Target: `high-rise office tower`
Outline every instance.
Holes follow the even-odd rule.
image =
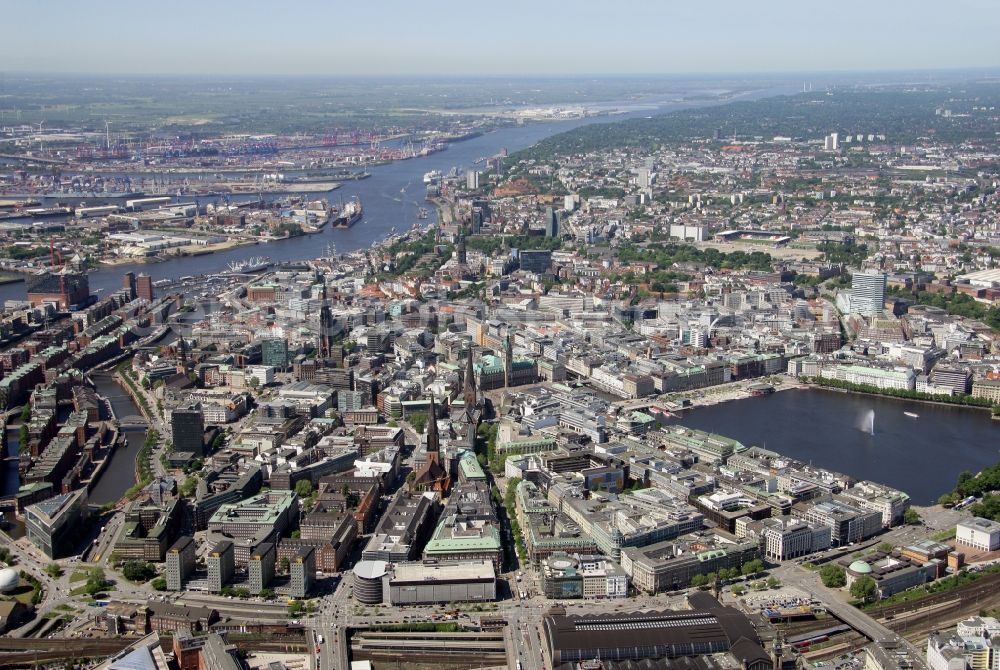
[[[559,237],[559,219],[558,212],[552,207],[547,207],[545,213],[545,237]]]
[[[171,436],[174,452],[192,452],[197,457],[203,456],[204,424],[204,417],[199,403],[194,403],[176,408],[171,412]]]
[[[876,271],[855,272],[852,276],[851,312],[865,316],[875,316],[882,313],[885,305],[887,277],[885,273]]]

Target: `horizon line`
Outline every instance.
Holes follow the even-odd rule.
[[[298,73],[276,72],[263,73],[209,72],[137,72],[122,71],[110,72],[49,70],[0,70],[0,78],[11,76],[24,77],[41,76],[88,77],[181,77],[204,78],[231,77],[241,78],[336,79],[450,79],[467,78],[490,79],[496,78],[529,79],[626,78],[672,78],[698,78],[784,76],[788,77],[899,74],[926,74],[937,73],[964,74],[991,74],[1000,78],[1000,64],[951,67],[934,67],[798,70],[767,70],[684,72],[592,72],[480,73],[441,72],[435,73],[378,73],[356,74],[334,73]]]

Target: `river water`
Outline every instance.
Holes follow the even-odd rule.
[[[540,122],[500,129],[471,139],[453,143],[446,150],[429,155],[368,168],[372,176],[364,180],[343,182],[340,188],[327,194],[310,194],[312,198],[326,197],[335,202],[359,196],[364,206],[364,218],[351,228],[333,230],[329,225],[320,233],[207,255],[183,257],[159,263],[146,263],[97,269],[90,272],[89,283],[92,290],[114,291],[121,286],[121,277],[126,272],[146,272],[155,280],[224,271],[229,262],[265,255],[277,262],[310,259],[325,255],[326,246],[332,241],[339,252],[355,251],[385,238],[394,227],[400,234],[419,221],[417,217],[419,209],[426,206],[423,174],[435,170],[446,173],[454,167],[461,173],[470,168],[481,158],[494,156],[504,149],[513,152],[529,147],[552,135],[593,123],[606,123],[684,108],[703,107],[713,103],[700,100],[692,103],[656,103],[641,110],[613,116],[602,116],[556,122]],[[794,86],[779,85],[735,97],[746,100],[795,92]],[[26,284],[22,282],[0,286],[0,301],[26,298]],[[186,195],[176,200],[190,203],[194,198]],[[199,203],[205,204],[216,198],[199,197]]]
[[[907,492],[915,504],[929,504],[954,487],[958,475],[964,470],[975,472],[1000,461],[1000,425],[983,410],[921,403],[890,398],[855,395],[820,389],[800,389],[688,410],[668,422],[724,435],[750,446],[764,447],[796,459],[862,479],[884,483]],[[871,432],[871,412],[874,412],[874,433]],[[916,418],[907,416],[904,412],[918,414]]]

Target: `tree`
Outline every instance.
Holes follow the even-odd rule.
[[[701,587],[706,585],[707,581],[707,577],[703,574],[697,574],[692,577],[691,582],[691,586],[696,587]]]
[[[247,382],[249,387],[253,390],[257,390],[260,383],[258,377],[251,377]]]
[[[733,595],[738,596],[742,595],[745,591],[745,587],[741,584],[736,584],[731,587],[731,591]]]
[[[281,557],[278,562],[278,570],[282,573],[287,573],[290,568],[290,563],[288,557]]]
[[[87,573],[87,578],[84,589],[88,595],[95,595],[110,588],[111,584],[105,577],[104,571],[100,568],[91,568]]]
[[[311,481],[308,479],[303,479],[295,483],[295,493],[301,498],[305,498],[311,495],[313,488]]]
[[[31,407],[29,403],[26,403],[22,408],[21,414],[20,416],[22,423],[26,423],[30,421],[31,417]]]
[[[778,578],[773,576],[769,576],[766,582],[769,589],[775,589],[781,586],[781,582]]]
[[[878,595],[877,585],[874,579],[867,575],[863,575],[854,581],[850,588],[850,593],[852,597],[864,603],[868,603],[874,601]]]
[[[842,588],[846,583],[846,574],[843,568],[833,563],[829,563],[820,568],[820,577],[823,585],[829,588]]]
[[[884,541],[877,546],[877,550],[884,553],[890,553],[894,549],[894,545],[890,542]]]
[[[57,563],[50,563],[46,568],[46,573],[54,579],[59,578],[63,573],[61,566]]]
[[[151,586],[158,591],[163,591],[167,590],[167,583],[165,578],[161,576],[162,577],[157,577],[150,582]]]
[[[298,529],[291,531],[291,538],[293,539],[297,539],[301,538],[301,531]]]
[[[260,592],[260,597],[266,600],[274,599],[275,595],[275,591],[270,588],[263,588]]]
[[[179,495],[184,498],[190,498],[194,496],[196,490],[198,478],[196,477],[187,477],[184,481],[178,488]]]
[[[764,565],[762,560],[758,559],[754,559],[745,563],[741,566],[741,572],[743,576],[748,576],[756,574],[764,570]]]
[[[427,414],[423,413],[416,413],[408,416],[407,419],[414,430],[418,433],[424,433],[428,419]]]
[[[922,521],[921,517],[917,511],[912,508],[907,508],[904,513],[903,518],[903,523],[907,525],[919,525]]]
[[[136,582],[145,582],[152,578],[157,573],[151,564],[144,561],[134,560],[128,560],[122,568],[122,574],[131,581]]]

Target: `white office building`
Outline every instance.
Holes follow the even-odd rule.
[[[867,271],[852,274],[852,283],[851,312],[865,316],[876,316],[881,314],[884,309],[886,296],[886,286],[887,274],[876,271]]]
[[[1000,549],[1000,522],[978,517],[975,517],[967,521],[960,522],[956,528],[956,543],[985,552]]]
[[[480,184],[480,176],[478,171],[474,170],[468,170],[466,174],[466,185],[467,189],[472,190],[478,189]]]
[[[248,379],[251,378],[257,379],[258,387],[263,387],[274,382],[274,368],[270,366],[260,365],[252,365],[246,367],[246,375]]]
[[[774,561],[783,561],[801,557],[815,552],[824,550],[829,548],[831,543],[831,529],[825,526],[821,527],[813,527],[803,522],[773,518],[763,520],[760,532],[764,556],[768,559]]]

